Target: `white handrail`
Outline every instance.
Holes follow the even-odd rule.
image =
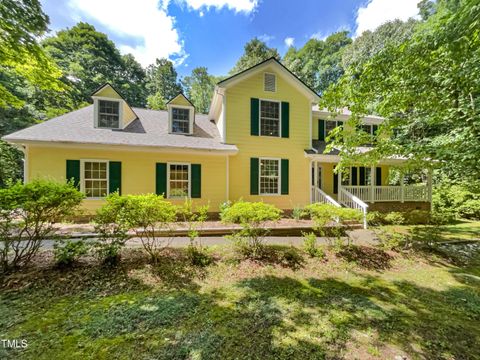
[[[341,186],[345,190],[363,201],[385,202],[396,201],[420,201],[418,202],[428,201],[428,187],[423,184],[419,185],[408,185],[403,187],[403,191],[401,186]]]
[[[342,187],[339,190],[339,202],[347,207],[354,209],[359,210],[363,213],[363,226],[365,230],[367,227],[367,219],[366,217],[367,213],[368,205],[357,197],[352,194],[346,190]]]
[[[315,203],[319,202],[320,203],[329,204],[337,207],[341,207],[341,205],[330,196],[327,194],[321,189],[315,186],[311,186],[312,194],[312,201]]]

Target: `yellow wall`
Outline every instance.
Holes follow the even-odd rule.
[[[304,95],[286,81],[272,68],[267,68],[264,72],[277,73],[277,92],[263,92],[264,71],[259,73],[236,84],[226,91],[226,142],[237,145],[239,152],[236,156],[230,158],[230,199],[235,200],[242,198],[249,201],[258,201],[262,200],[284,209],[290,209],[298,205],[306,205],[310,200],[309,174],[310,170],[309,160],[304,157],[304,150],[310,147],[310,123],[311,103]],[[290,133],[288,138],[282,138],[250,135],[250,98],[268,99],[289,102],[290,106],[289,123]],[[289,195],[250,195],[250,161],[251,157],[269,157],[289,159]]]
[[[48,147],[39,147],[29,146],[28,151],[29,164],[28,168],[29,180],[36,178],[44,178],[65,181],[66,175],[66,160],[95,159],[117,161],[122,161],[122,194],[129,194],[155,193],[155,164],[159,162],[183,162],[201,164],[202,198],[198,199],[193,199],[196,204],[206,204],[210,201],[210,211],[218,211],[218,205],[226,200],[226,156],[218,156],[148,152],[128,152],[122,151],[100,150]],[[97,208],[102,204],[102,200],[84,200],[84,209],[91,211]],[[181,203],[184,201],[175,199],[173,203]]]
[[[192,106],[182,94],[178,94],[172,101],[171,100],[169,104],[172,104],[186,106]]]

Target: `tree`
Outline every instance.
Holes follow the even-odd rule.
[[[38,0],[1,0],[0,5],[0,74],[0,108],[23,106],[24,102],[20,97],[11,90],[3,74],[5,70],[23,78],[29,84],[44,89],[54,89],[58,91],[63,89],[59,79],[61,72],[42,50],[38,43],[37,39],[46,33],[49,20],[47,16],[42,10]]]
[[[216,80],[214,76],[208,74],[208,71],[206,67],[198,67],[192,70],[191,76],[187,76],[184,80],[184,82],[188,98],[190,99],[195,106],[196,111],[200,113],[208,113],[210,104],[212,98]]]
[[[147,107],[153,110],[165,110],[166,108],[166,102],[164,98],[162,96],[160,92],[155,92],[157,93],[148,96],[147,99]]]
[[[379,53],[359,68],[350,68],[340,81],[325,94],[322,103],[332,110],[347,107],[352,111],[351,126],[358,125],[361,117],[369,111],[369,105],[374,104],[377,112],[386,119],[376,140],[376,147],[364,156],[358,154],[355,150],[361,140],[356,131],[351,131],[345,126],[343,131],[338,132],[333,144],[340,145],[341,157],[348,161],[355,160],[372,162],[381,158],[401,155],[409,158],[411,166],[423,166],[425,161],[435,160],[451,178],[464,179],[478,179],[480,175],[478,163],[480,144],[480,40],[480,4],[478,0],[440,1],[435,12],[423,23],[417,26],[411,38],[399,45],[390,43]]]
[[[182,92],[182,87],[178,80],[178,76],[172,62],[165,58],[160,59],[156,59],[155,64],[150,65],[146,70],[146,87],[149,95],[161,96],[165,101],[169,101],[181,92]]]
[[[342,57],[342,65],[345,69],[351,66],[361,66],[385,48],[389,44],[392,46],[398,46],[410,38],[414,32],[416,25],[420,22],[417,20],[411,19],[405,22],[397,19],[397,20],[387,22],[378,27],[375,31],[365,31],[348,46],[344,50]]]
[[[324,40],[310,39],[303,47],[298,50],[292,47],[287,52],[283,60],[284,65],[288,68],[304,82],[309,86],[321,94],[331,84],[335,82],[343,73],[343,68],[341,64],[341,57],[343,50],[351,41],[346,31],[341,31],[333,34]]]
[[[74,26],[60,31],[55,35],[44,40],[42,44],[46,52],[53,58],[64,73],[63,82],[71,87],[69,95],[73,102],[73,110],[90,101],[91,94],[101,85],[108,82],[120,91],[130,105],[135,106],[144,106],[146,101],[144,80],[145,76],[144,71],[132,55],[122,56],[112,41],[103,33],[96,31],[95,26],[80,22]]]
[[[234,67],[230,70],[229,74],[233,75],[251,67],[259,63],[272,57],[274,57],[277,59],[281,59],[277,49],[268,47],[265,42],[262,41],[255,37],[245,45],[244,49],[244,53],[237,62]]]

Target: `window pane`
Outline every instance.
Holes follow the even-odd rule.
[[[331,131],[337,127],[337,122],[335,121],[327,120],[325,123],[325,133],[326,137],[328,137]]]
[[[279,136],[280,132],[280,104],[277,102],[264,101],[260,101],[260,134],[264,136]]]
[[[190,111],[189,109],[177,108],[172,108],[172,132],[175,133],[189,133],[190,117]]]
[[[275,160],[261,159],[260,162],[260,194],[277,194],[279,189],[279,161]]]
[[[362,130],[369,134],[373,133],[372,132],[372,125],[362,125]]]
[[[111,101],[99,100],[98,127],[105,128],[119,128],[119,102],[115,101]]]
[[[188,165],[178,164],[170,164],[169,187],[169,198],[184,197],[188,196],[189,185],[188,170]]]
[[[107,166],[106,162],[84,162],[84,189],[87,197],[102,197],[106,196],[108,191],[107,170]]]

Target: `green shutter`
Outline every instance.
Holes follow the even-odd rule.
[[[112,193],[118,191],[119,194],[121,194],[121,162],[115,161],[110,161],[109,164],[109,193]]]
[[[339,174],[335,173],[333,175],[333,193],[336,194],[338,193],[338,175]]]
[[[351,182],[352,186],[354,186],[358,185],[357,175],[358,171],[357,172],[357,167],[351,167]]]
[[[66,160],[66,177],[67,181],[69,181],[73,179],[74,184],[77,189],[80,189],[80,160]]]
[[[156,163],[156,193],[157,195],[161,195],[163,194],[166,198],[167,194],[167,164],[165,163]]]
[[[366,180],[365,167],[360,167],[359,169],[359,173],[360,177],[359,182],[360,186],[362,186],[366,185]]]
[[[258,136],[259,134],[259,99],[257,98],[251,98],[251,135]]]
[[[375,185],[377,186],[381,186],[382,184],[382,174],[381,167],[376,167],[376,181]]]
[[[259,159],[257,158],[251,158],[250,161],[250,194],[253,195],[258,195],[259,193]]]
[[[287,159],[281,159],[281,194],[284,195],[288,195],[289,193],[289,160]]]
[[[287,102],[282,102],[281,105],[281,137],[284,138],[289,138],[289,103]]]
[[[321,141],[325,141],[325,120],[320,120],[322,119],[318,120],[318,140]]]
[[[201,165],[199,164],[191,164],[191,198],[201,198]]]

